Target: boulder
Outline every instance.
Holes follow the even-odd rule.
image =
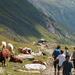
[[[4,73],[4,70],[1,66],[0,69],[0,73]]]
[[[27,64],[22,67],[29,69],[32,69],[37,70],[35,69],[40,70],[45,70],[46,68],[46,66],[41,64]]]
[[[34,56],[33,56],[30,54],[20,54],[15,57],[20,58],[24,60],[26,59],[30,60],[34,60]]]

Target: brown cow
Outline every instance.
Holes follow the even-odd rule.
[[[2,66],[6,67],[6,58],[8,61],[9,56],[10,58],[10,53],[8,49],[3,49],[5,50],[0,51],[0,62],[2,62]],[[7,64],[8,66],[8,62],[7,60]]]
[[[26,54],[28,54],[28,50],[27,49],[23,50],[23,48],[19,47],[18,50],[18,52]]]
[[[38,63],[46,66],[46,62],[44,62],[40,60],[33,60],[32,63]]]
[[[12,55],[14,54],[11,54],[10,59],[11,62],[15,62],[16,64],[16,62],[23,63],[23,60],[21,58],[17,58]]]
[[[22,51],[27,50],[28,50],[28,52],[30,55],[32,51],[31,48],[28,48],[26,47],[22,49]]]

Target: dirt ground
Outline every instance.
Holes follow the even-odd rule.
[[[49,62],[48,67],[47,66],[46,70],[44,70],[42,75],[58,75],[56,71],[56,74],[54,74],[54,68],[53,63],[53,59],[51,59],[47,62]],[[48,53],[52,54],[53,50],[51,49],[45,51],[50,52]],[[72,75],[75,75],[75,69],[72,69]],[[61,70],[59,75],[62,75],[62,71]]]
[[[54,69],[53,64],[49,64],[49,66],[45,69],[47,70],[44,70],[42,75],[58,75],[56,71],[56,74],[54,74]],[[75,69],[72,69],[72,75],[75,75]],[[62,75],[62,71],[61,70],[59,75]]]

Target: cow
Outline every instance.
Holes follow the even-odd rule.
[[[1,42],[0,50],[3,49],[1,50],[5,49],[6,45],[6,42],[4,41]]]
[[[0,62],[2,62],[2,67],[6,67],[6,58],[7,60],[7,66],[8,64],[8,58],[10,57],[10,53],[8,49],[3,49],[5,50],[0,51]]]
[[[13,47],[13,45],[9,43],[7,45],[7,49],[13,54],[14,54]]]
[[[10,57],[10,62],[14,62],[17,63],[15,62],[23,63],[23,60],[21,58],[17,58],[12,55],[14,54],[11,54]]]
[[[46,62],[44,62],[40,60],[33,60],[32,63],[38,63],[46,66]]]
[[[32,51],[31,48],[28,48],[26,47],[22,49],[22,51],[27,50],[30,55]]]
[[[27,49],[23,50],[23,48],[19,47],[18,50],[19,53],[28,54],[29,53]]]

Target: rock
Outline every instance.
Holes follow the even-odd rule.
[[[20,58],[24,60],[26,59],[30,60],[34,60],[34,56],[33,56],[29,54],[20,54],[15,57]]]
[[[53,49],[47,49],[49,50],[44,50],[47,52],[51,54],[53,53]]]
[[[32,69],[37,70],[35,69],[40,70],[45,70],[46,68],[46,66],[41,64],[27,64],[22,67],[24,67],[28,69]]]
[[[29,71],[20,69],[16,69],[18,70],[14,70],[17,71],[23,72],[34,73],[41,73],[38,71]]]
[[[0,73],[4,73],[4,70],[1,66],[0,69]]]

